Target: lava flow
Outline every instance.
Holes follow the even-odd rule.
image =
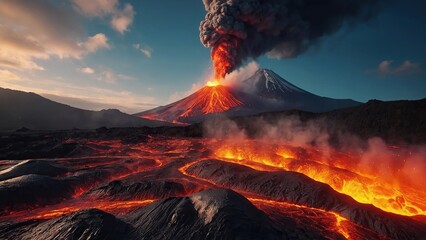
[[[218,80],[214,80],[207,83],[207,85],[191,95],[173,104],[146,112],[139,116],[145,118],[173,122],[179,122],[179,120],[193,117],[195,118],[199,118],[209,114],[220,113],[225,112],[230,109],[243,105],[243,102],[238,99],[238,98],[229,87],[221,85]]]
[[[160,136],[148,136],[134,140],[76,140],[82,149],[91,149],[80,156],[29,161],[14,165],[6,174],[23,173],[29,174],[40,169],[49,169],[50,177],[39,178],[42,184],[48,184],[55,180],[65,191],[48,191],[47,195],[41,188],[36,194],[38,198],[32,198],[35,192],[28,192],[28,196],[23,195],[15,179],[6,180],[3,187],[11,187],[6,195],[0,199],[0,204],[6,205],[9,211],[3,212],[0,221],[21,222],[33,219],[44,221],[52,220],[84,210],[94,208],[119,216],[127,217],[153,205],[160,209],[166,204],[170,204],[177,198],[184,199],[206,189],[228,188],[238,193],[266,215],[283,231],[301,234],[306,238],[351,239],[375,239],[398,238],[400,233],[389,232],[388,229],[397,229],[399,225],[386,225],[403,220],[402,234],[411,231],[410,227],[420,223],[413,219],[401,215],[425,214],[423,192],[407,192],[400,188],[395,190],[393,185],[378,186],[377,181],[349,164],[344,170],[344,162],[351,159],[342,153],[334,154],[339,160],[333,161],[337,166],[328,165],[319,154],[318,150],[271,143],[266,143],[255,140],[245,140],[237,144],[202,138],[176,138]],[[386,211],[397,213],[398,215],[382,215],[379,209],[360,206],[354,201],[345,201],[337,191],[323,197],[336,198],[325,204],[313,202],[316,194],[306,198],[306,191],[312,191],[321,184],[311,179],[323,182],[340,192],[351,196],[359,202],[370,203]],[[299,172],[311,178],[296,178],[302,186],[307,186],[308,190],[288,185],[294,178],[283,170]],[[303,202],[299,202],[277,196],[276,193],[290,194]],[[277,179],[276,172],[286,174],[287,179]],[[375,222],[365,221],[364,216],[375,216]],[[400,190],[401,199],[391,195]],[[357,194],[361,194],[367,198],[357,198]],[[386,199],[385,204],[376,199]],[[8,181],[12,181],[16,185],[8,185]],[[359,219],[358,210],[362,213]]]
[[[336,160],[324,158],[319,152],[312,149],[295,148],[281,144],[274,144],[262,142],[255,140],[247,140],[236,143],[220,143],[214,147],[215,155],[225,161],[245,165],[260,170],[267,171],[271,171],[271,167],[288,171],[292,171],[301,173],[317,181],[327,184],[337,191],[352,197],[358,202],[371,204],[385,211],[402,215],[412,216],[415,215],[426,215],[426,196],[424,191],[409,185],[401,181],[390,182],[377,176],[370,175],[361,168],[354,164],[355,160],[340,154]]]

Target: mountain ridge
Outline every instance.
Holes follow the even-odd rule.
[[[152,127],[164,125],[157,121],[142,119],[123,113],[116,109],[112,109],[97,111],[84,110],[76,108],[60,103],[55,102],[34,93],[30,93],[11,89],[0,88],[0,111],[1,115],[0,122],[0,130],[5,131],[18,129],[23,127],[38,130],[58,130],[78,128],[83,129],[92,129],[102,127],[137,127],[148,126]]]

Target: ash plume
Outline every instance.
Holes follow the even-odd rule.
[[[221,78],[241,65],[246,59],[258,57],[265,53],[274,58],[293,58],[303,53],[323,37],[335,33],[346,23],[352,25],[369,19],[377,13],[381,0],[312,0],[308,1],[298,0],[203,0],[207,13],[204,20],[200,24],[200,39],[204,47],[212,47],[212,58],[214,65],[216,77]]]

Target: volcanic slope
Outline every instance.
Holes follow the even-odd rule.
[[[336,99],[318,96],[300,88],[287,81],[271,70],[267,69],[259,69],[254,75],[242,82],[240,87],[246,92],[250,93],[257,97],[259,102],[263,102],[264,108],[263,110],[257,109],[256,110],[264,112],[268,111],[297,109],[300,110],[314,112],[324,112],[336,109],[345,108],[359,105],[360,103],[350,99]]]
[[[272,71],[265,69],[260,69],[254,75],[247,79],[232,87],[224,85],[210,86],[206,86],[189,96],[171,104],[136,114],[138,117],[169,122],[188,123],[193,123],[205,120],[209,117],[222,113],[228,116],[244,116],[263,112],[276,111],[295,109],[314,112],[322,112],[359,105],[361,103],[348,99],[335,99],[317,96],[302,89],[288,82]]]
[[[220,85],[216,86],[206,86],[187,97],[174,103],[137,114],[137,116],[148,119],[170,122],[191,122],[203,119],[203,116],[211,114],[220,113],[233,109],[241,108],[244,104],[241,96],[228,87]]]

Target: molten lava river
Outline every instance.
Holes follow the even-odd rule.
[[[425,236],[426,190],[412,184],[401,174],[390,179],[376,175],[359,163],[361,156],[356,153],[310,147],[293,146],[280,142],[267,142],[251,139],[231,142],[200,138],[177,138],[161,136],[150,136],[139,141],[105,140],[67,139],[65,144],[78,144],[80,150],[66,157],[19,160],[1,160],[0,169],[1,199],[0,222],[10,224],[31,221],[48,221],[86,209],[95,208],[125,219],[128,214],[138,209],[145,208],[162,199],[188,196],[207,189],[227,188],[247,198],[249,202],[268,216],[278,229],[287,232],[297,231],[302,232],[310,231],[316,233],[310,238],[336,239],[419,239]],[[396,157],[402,158],[409,153],[402,148],[389,147]],[[39,185],[32,183],[42,181]],[[14,189],[19,185],[22,189]]]

